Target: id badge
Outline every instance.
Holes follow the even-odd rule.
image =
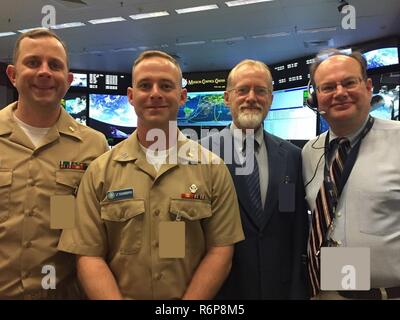
[[[185,258],[185,223],[182,221],[164,221],[159,223],[159,258]]]
[[[278,190],[279,196],[278,195],[279,201],[279,211],[282,212],[294,212],[295,210],[295,186],[293,183],[285,182],[284,182],[279,185],[279,192]]]
[[[75,197],[71,195],[55,195],[50,197],[50,229],[69,229],[75,227]]]

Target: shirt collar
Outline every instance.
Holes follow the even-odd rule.
[[[353,133],[346,136],[344,137],[347,138],[349,141],[352,148],[357,142],[360,135],[362,131],[366,125],[368,121],[368,117],[367,117],[361,126],[354,132]],[[330,129],[329,132],[329,142],[331,142],[335,139],[339,137]]]
[[[246,137],[246,135],[242,133],[242,129],[240,129],[232,122],[230,126],[230,131],[234,139],[235,144],[236,146],[240,146],[240,151],[243,151],[244,143],[244,141]],[[264,132],[262,124],[256,131],[255,129],[254,135],[249,135],[254,138],[257,143],[258,147],[258,148],[264,145]]]
[[[69,115],[62,107],[59,118],[53,127],[48,132],[55,130],[63,134],[74,137],[82,141],[80,130],[78,123],[71,117]],[[15,120],[13,116],[13,113],[17,107],[18,102],[14,102],[2,110],[4,113],[2,117],[0,117],[0,135],[9,133],[13,132],[14,128],[16,124]]]

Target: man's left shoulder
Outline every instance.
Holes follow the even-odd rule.
[[[190,144],[190,149],[195,150],[197,150],[197,158],[200,164],[214,164],[223,163],[222,159],[215,153],[209,150],[204,143],[205,142],[190,140],[192,139],[187,139],[186,143]]]
[[[374,130],[393,130],[393,132],[395,132],[400,133],[400,121],[390,120],[388,120],[376,118],[375,119],[373,127]]]
[[[89,142],[85,139],[91,139],[92,142],[90,143],[93,143],[93,139],[104,141],[106,140],[106,138],[104,134],[92,128],[87,126],[80,123],[76,123],[75,129],[77,133],[82,139],[85,142]]]
[[[290,142],[272,134],[265,132],[265,134],[267,141],[267,145],[269,141],[273,143],[274,143],[281,148],[285,149],[287,151],[292,153],[299,154],[301,153],[301,149],[297,146]]]

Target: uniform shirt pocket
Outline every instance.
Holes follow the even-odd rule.
[[[190,199],[171,199],[170,204],[170,212],[172,220],[180,219],[185,222],[186,231],[185,239],[186,237],[186,247],[191,248],[204,249],[205,245],[205,239],[204,232],[202,226],[202,220],[208,218],[212,216],[211,203],[206,200]]]
[[[400,190],[388,190],[384,192],[380,191],[372,192],[358,192],[359,203],[363,205],[359,207],[359,228],[362,233],[381,236],[389,235],[400,231]]]
[[[9,215],[10,205],[10,198],[12,179],[12,170],[10,169],[0,169],[0,219],[0,223],[8,219]]]
[[[131,199],[112,202],[105,202],[101,204],[101,218],[105,223],[110,244],[110,248],[118,248],[120,253],[128,255],[138,253],[142,245],[143,223],[145,208],[144,200]]]
[[[66,169],[64,170],[57,170],[56,173],[56,189],[55,194],[58,195],[65,195],[76,194],[82,177],[84,173],[84,171],[76,170],[70,170]]]

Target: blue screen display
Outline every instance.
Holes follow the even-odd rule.
[[[87,95],[84,93],[74,93],[68,92],[62,100],[61,99],[61,104],[70,115],[78,122],[84,125],[87,125]]]
[[[187,94],[187,100],[185,104],[179,108],[177,117],[178,125],[181,126],[227,126],[232,120],[230,110],[224,103],[224,96],[223,91],[211,91],[209,92],[192,92]]]
[[[308,140],[316,136],[316,130],[317,122],[316,114],[309,107],[305,106],[304,99],[305,99],[304,92],[307,91],[307,87],[299,87],[296,88],[281,90],[273,92],[273,101],[267,117],[264,122],[264,129],[270,133],[288,140]]]
[[[371,69],[386,66],[394,65],[399,63],[398,51],[397,47],[391,47],[387,48],[383,48],[370,51],[367,52],[363,54],[364,57],[367,61],[367,69]]]
[[[85,73],[73,73],[73,80],[71,84],[71,87],[87,87],[87,74]]]
[[[133,106],[129,103],[126,95],[89,94],[89,110],[90,126],[104,133],[107,137],[116,138],[127,138],[133,131],[137,124],[137,117]]]

